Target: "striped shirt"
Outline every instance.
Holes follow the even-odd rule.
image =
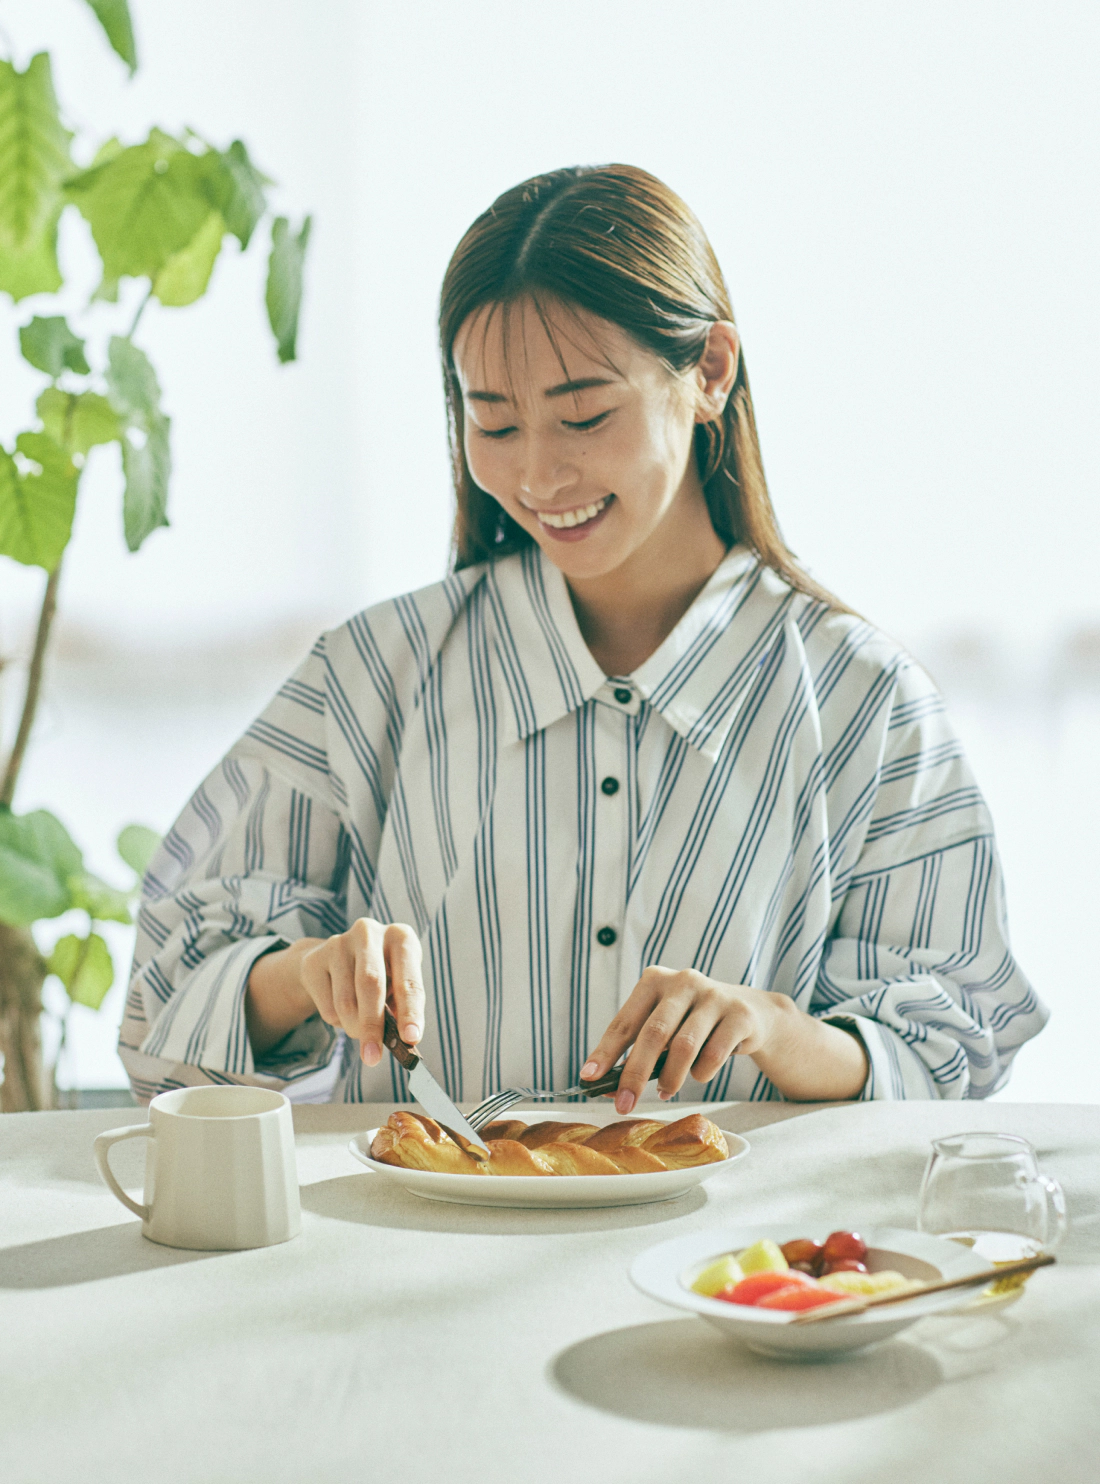
[[[298,1100],[406,1101],[404,1074],[388,1055],[373,1070],[362,1065],[356,1044],[312,1016],[257,1062],[245,1028],[244,999],[250,967],[261,953],[304,936],[337,935],[359,916],[410,923],[422,940],[427,1004],[423,1058],[455,1099],[478,1099],[505,1085],[567,1086],[647,964],[694,968],[717,980],[788,994],[808,1013],[858,1031],[870,1057],[864,1099],[984,1097],[1004,1084],[1014,1051],[1043,1026],[1047,1014],[1009,952],[1000,869],[989,815],[932,683],[907,655],[865,622],[796,592],[742,548],[733,548],[663,645],[632,676],[606,677],[583,641],[562,574],[534,547],[367,610],[327,634],[197,792],[165,839],[147,875],[120,1051],[140,1099],[183,1083],[231,1081],[279,1087]],[[749,1057],[733,1056],[701,1093],[706,1100],[780,1098]]]

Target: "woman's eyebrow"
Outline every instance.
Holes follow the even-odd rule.
[[[605,386],[612,384],[611,378],[588,377],[570,380],[547,389],[544,393],[545,398],[553,398],[579,392],[587,389]],[[471,390],[466,393],[467,400],[493,404],[508,402],[510,398],[501,393],[481,390]]]

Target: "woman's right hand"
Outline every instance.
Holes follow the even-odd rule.
[[[376,1066],[382,1057],[384,1011],[387,1005],[397,1022],[402,1040],[414,1045],[422,1036],[425,1004],[421,967],[423,954],[414,930],[403,924],[384,924],[368,918],[359,918],[344,933],[327,938],[304,938],[286,948],[263,955],[252,967],[246,998],[246,1018],[254,1055],[258,1058],[313,1013],[360,1043],[360,1054],[366,1066]]]

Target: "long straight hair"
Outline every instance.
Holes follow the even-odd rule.
[[[453,360],[454,339],[469,317],[486,306],[508,308],[530,297],[547,323],[547,301],[585,311],[622,329],[679,375],[700,363],[712,323],[734,320],[729,293],[711,245],[695,215],[667,185],[638,167],[613,164],[565,168],[532,178],[503,193],[469,228],[450,259],[441,290],[439,330],[456,500],[453,554],[455,570],[520,550],[534,540],[472,477],[465,457],[463,399]],[[845,606],[808,576],[787,547],[778,527],[765,478],[743,352],[722,417],[696,425],[694,451],[713,529],[727,545],[742,543],[794,588],[842,610]]]

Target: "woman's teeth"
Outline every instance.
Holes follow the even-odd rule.
[[[570,528],[583,524],[592,519],[602,511],[611,497],[607,496],[585,507],[559,513],[538,513],[538,519],[542,523],[556,529]]]

